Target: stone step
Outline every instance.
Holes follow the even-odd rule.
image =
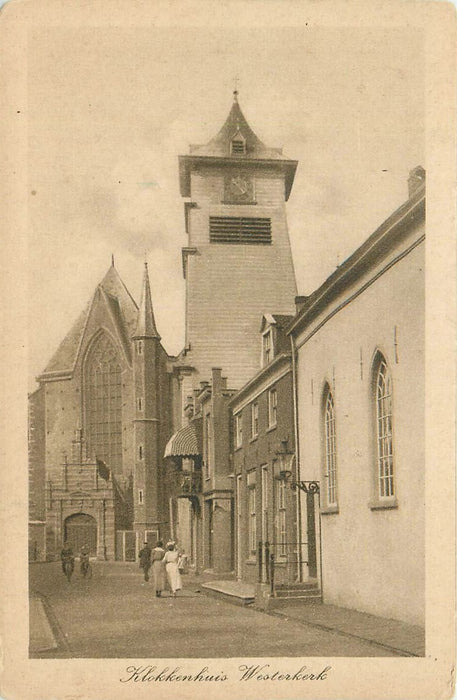
[[[297,600],[304,604],[318,603],[322,603],[322,597],[320,593],[312,594],[304,595],[294,594],[286,596],[277,596],[272,599],[274,607],[279,606],[283,603],[287,603],[287,601],[293,600]]]
[[[282,598],[299,598],[316,597],[321,597],[321,593],[320,589],[316,587],[312,589],[275,589],[275,597]]]
[[[286,584],[281,584],[275,585],[275,590],[285,590],[289,591],[298,590],[300,591],[305,590],[318,590],[319,586],[317,582],[313,581],[308,582],[303,582],[290,584],[284,583]]]
[[[254,586],[235,581],[225,580],[203,583],[201,586],[202,592],[214,597],[226,600],[228,602],[243,606],[252,604],[255,599],[255,590]]]

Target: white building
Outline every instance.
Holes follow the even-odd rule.
[[[420,167],[412,171],[409,182],[409,199],[388,219],[309,297],[290,328],[296,360],[298,451],[300,479],[320,481],[320,514],[321,580],[324,602],[424,626],[425,609],[424,500],[424,303],[425,171]],[[306,502],[302,498],[302,531],[306,533]]]

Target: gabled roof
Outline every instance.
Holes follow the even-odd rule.
[[[97,298],[102,298],[118,331],[122,345],[128,357],[130,351],[128,338],[133,334],[137,323],[138,307],[122,281],[113,263],[103,279],[97,287],[91,300],[65,337],[38,379],[43,380],[59,379],[71,376],[77,361],[91,311]]]
[[[265,313],[262,318],[260,332],[263,332],[267,326],[271,325],[275,325],[279,330],[283,330],[292,320],[295,316],[292,314],[287,315],[281,314],[271,314]]]
[[[120,310],[126,325],[129,338],[133,333],[136,327],[137,319],[138,307],[136,303],[118,273],[113,262],[100,285],[106,292],[117,299],[119,304]]]
[[[410,189],[410,198],[395,211],[320,285],[306,300],[286,331],[288,335],[294,335],[298,332],[348,287],[364,275],[374,266],[387,257],[393,248],[408,232],[410,228],[421,222],[425,222],[425,201],[426,197],[425,178],[425,171],[422,167],[418,166],[421,182],[416,186]],[[412,248],[425,240],[425,233],[421,233],[413,244]]]
[[[217,165],[230,163],[239,166],[243,164],[274,165],[281,168],[285,175],[285,199],[289,197],[298,163],[294,160],[289,160],[282,155],[282,148],[267,147],[254,133],[243,114],[239,105],[236,90],[233,103],[225,123],[215,137],[205,145],[190,145],[189,155],[179,156],[180,182],[180,190],[183,197],[190,197],[190,172],[193,165],[203,162],[207,164],[210,160]],[[245,144],[245,151],[241,153],[231,154],[231,143],[234,137],[243,140]]]
[[[160,336],[157,330],[154,317],[149,280],[147,263],[145,261],[144,266],[144,273],[142,294],[135,333],[132,337],[137,338],[156,338],[160,340]]]

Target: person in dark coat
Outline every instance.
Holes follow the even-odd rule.
[[[144,542],[144,547],[140,550],[139,555],[140,562],[139,567],[143,569],[144,579],[146,582],[149,581],[149,570],[151,566],[151,549],[148,543]]]
[[[62,570],[64,574],[69,576],[69,579],[73,573],[74,565],[74,556],[72,548],[70,544],[66,541],[61,552],[61,556]],[[67,574],[67,566],[69,566],[70,571]]]

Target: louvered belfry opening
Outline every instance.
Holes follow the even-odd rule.
[[[271,233],[271,218],[247,217],[230,217],[210,216],[209,226],[211,243],[240,244],[271,244],[272,240]]]
[[[239,139],[233,139],[231,143],[231,153],[236,155],[245,154],[245,143],[243,140]]]

